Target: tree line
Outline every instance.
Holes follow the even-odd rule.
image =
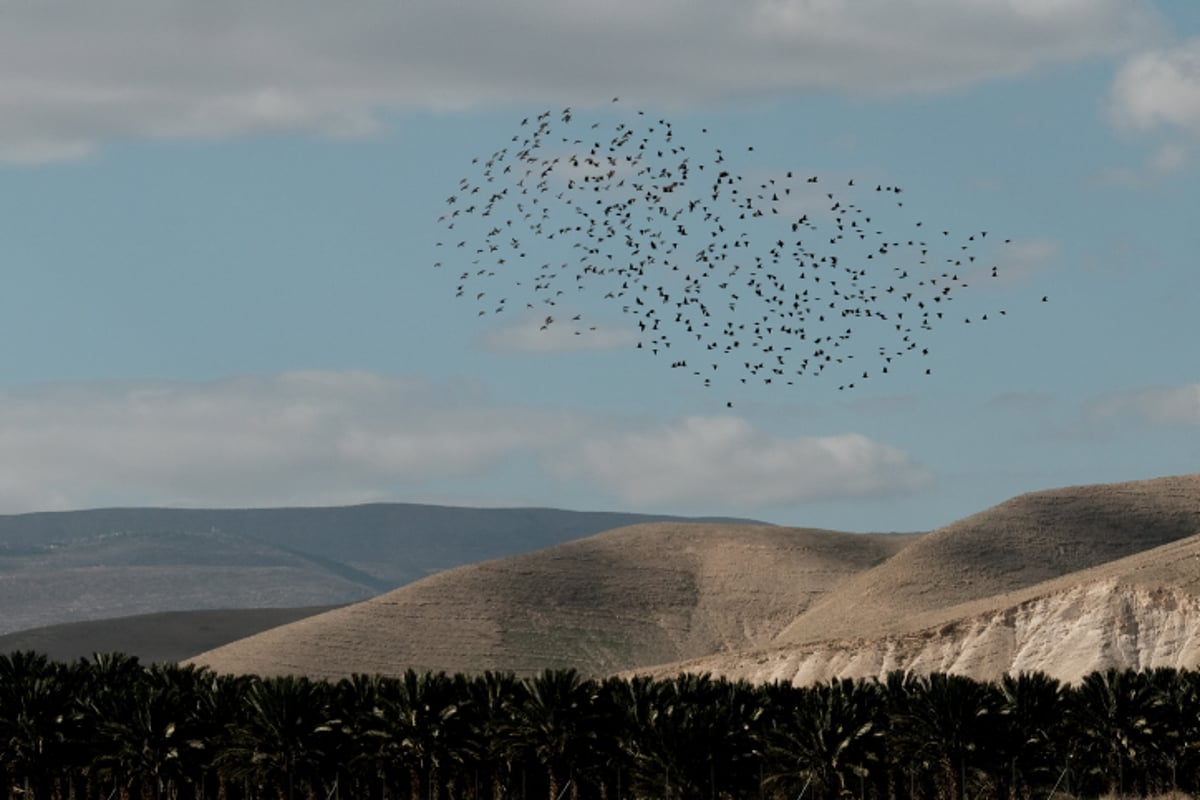
[[[357,675],[334,682],[295,677],[228,676],[192,666],[148,665],[123,654],[100,654],[72,663],[55,662],[36,652],[0,654],[0,783],[5,797],[32,800],[307,799],[418,800],[683,800],[833,798],[868,800],[1020,800],[1049,796],[1149,795],[1200,790],[1200,672],[1174,669],[1094,672],[1073,686],[1039,673],[1022,673],[989,683],[951,674],[890,674],[881,680],[838,680],[802,688],[781,682],[761,685],[685,673],[670,679],[588,679],[573,670],[549,670],[527,678],[492,671],[475,676],[409,671],[398,677]]]

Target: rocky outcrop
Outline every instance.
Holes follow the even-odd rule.
[[[1092,671],[1110,668],[1196,667],[1200,662],[1200,597],[1175,588],[1150,588],[1103,579],[1039,597],[1005,609],[959,619],[939,627],[903,635],[857,640],[830,640],[806,646],[715,656],[665,668],[663,673],[676,674],[681,668],[762,682],[783,681],[806,684],[838,677],[880,677],[895,669],[923,673],[942,671],[989,679],[1022,671],[1039,671],[1072,683]]]

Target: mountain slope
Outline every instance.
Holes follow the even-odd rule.
[[[166,612],[61,624],[0,635],[0,654],[21,650],[36,650],[57,661],[71,662],[97,653],[119,652],[138,657],[142,663],[173,663],[232,641],[309,616],[327,611],[329,607],[309,608],[265,608]]]
[[[946,608],[926,616],[907,633],[861,638],[841,638],[715,655],[645,670],[649,674],[664,676],[683,671],[707,672],[757,681],[781,680],[808,683],[839,677],[879,677],[893,670],[957,672],[981,679],[994,679],[1006,673],[1037,670],[1066,681],[1076,681],[1092,671],[1112,668],[1197,667],[1200,663],[1200,534],[1009,593]]]
[[[536,549],[628,524],[671,518],[607,512],[576,512],[551,509],[483,509],[403,504],[371,504],[345,507],[229,510],[173,509],[104,509],[0,516],[0,633],[66,622],[176,610],[338,605],[364,599],[446,568]]]
[[[658,675],[693,669],[753,680],[816,680],[836,676],[877,675],[892,669],[952,670],[987,678],[1015,669],[1040,669],[1068,679],[1104,666],[1200,665],[1200,474],[1124,483],[1055,489],[1021,496],[926,535],[887,537],[755,526],[661,524],[626,528],[531,554],[448,571],[383,596],[284,626],[202,655],[198,660],[225,672],[300,673],[330,677],[357,671],[395,673],[409,667],[471,672],[501,668],[526,673],[549,667],[575,667],[588,674],[649,670]]]
[[[928,616],[948,607],[1016,590],[1143,551],[1200,532],[1200,474],[1122,483],[1070,487],[1026,494],[932,532],[885,564],[856,576],[797,617],[778,637],[777,644],[796,644],[832,638],[866,637],[900,633],[932,623]]]
[[[194,661],[224,672],[298,673],[331,678],[361,671],[395,674],[409,668],[472,672],[496,669],[528,674],[549,667],[574,667],[587,674],[599,674],[735,648],[765,645],[796,614],[853,574],[888,559],[918,537],[894,535],[862,535],[758,525],[658,523],[628,527],[533,553],[450,570],[367,601],[268,631],[198,656]]]

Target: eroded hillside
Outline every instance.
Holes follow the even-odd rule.
[[[800,615],[780,634],[777,644],[796,644],[838,637],[870,637],[909,632],[925,615],[967,602],[993,597],[1129,556],[1200,532],[1200,474],[1141,481],[1061,488],[1022,495],[930,533],[885,564],[854,577]]]
[[[358,672],[398,673],[408,668],[456,671],[508,670],[527,674],[548,667],[573,667],[586,674],[711,672],[736,678],[806,682],[840,676],[874,676],[896,669],[957,672],[983,678],[1034,668],[1070,680],[1102,667],[1200,666],[1200,478],[1200,474],[1126,483],[1066,488],[1023,495],[926,535],[885,536],[749,525],[653,524],[620,529],[525,556],[497,560],[441,573],[380,597],[290,624],[203,654],[196,660],[224,672],[295,673],[332,677]]]
[[[475,672],[492,669],[529,673],[548,667],[571,667],[595,675],[712,653],[767,645],[793,617],[852,575],[885,561],[916,538],[911,536],[865,535],[758,525],[656,523],[625,528],[527,555],[497,560],[442,573],[370,600],[272,630],[199,656],[196,661],[227,672],[285,673],[336,676],[359,672],[401,673],[406,668]]]

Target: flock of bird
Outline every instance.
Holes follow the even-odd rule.
[[[689,149],[670,121],[639,111],[612,122],[580,120],[569,108],[524,119],[504,147],[471,162],[476,174],[461,178],[438,221],[445,229],[439,266],[454,264],[457,296],[476,302],[479,316],[518,311],[535,316],[542,331],[566,325],[579,337],[603,328],[584,317],[596,299],[633,317],[637,347],[695,375],[707,386],[732,372],[738,381],[787,386],[814,376],[833,377],[843,391],[894,369],[902,358],[929,356],[928,333],[941,324],[980,324],[1006,314],[1005,310],[967,315],[952,312],[952,300],[971,281],[996,279],[999,267],[983,265],[979,252],[996,252],[1001,244],[984,229],[959,237],[907,212],[902,187],[882,184],[862,186],[844,177],[835,181],[793,171],[746,176],[735,169],[736,154],[717,146]]]

